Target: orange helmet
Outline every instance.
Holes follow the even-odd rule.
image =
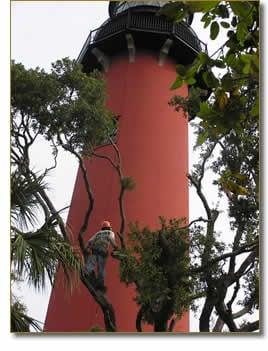
[[[101,226],[102,228],[106,227],[107,228],[111,228],[111,226],[110,222],[105,220],[105,221],[102,222]]]

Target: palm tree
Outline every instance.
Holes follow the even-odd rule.
[[[37,289],[43,289],[48,279],[52,285],[58,265],[60,264],[64,271],[68,282],[71,288],[75,275],[73,272],[80,271],[81,264],[79,255],[71,245],[58,231],[58,212],[57,216],[50,214],[48,210],[43,224],[36,229],[41,216],[40,210],[45,206],[39,194],[45,191],[45,186],[41,178],[26,177],[18,168],[12,172],[11,179],[11,271],[13,275],[13,280],[21,279],[26,280]],[[41,330],[38,321],[28,316],[26,308],[15,296],[12,296],[11,303],[11,332],[29,332],[31,327],[37,331]]]

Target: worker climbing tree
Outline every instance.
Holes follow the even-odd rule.
[[[109,221],[103,221],[101,226],[101,230],[94,234],[88,242],[86,248],[90,252],[86,260],[84,269],[86,274],[89,276],[93,284],[96,285],[96,288],[103,291],[106,291],[106,288],[104,284],[105,270],[105,266],[108,258],[110,243],[115,251],[117,249],[114,232],[112,230],[111,225]],[[96,278],[95,272],[95,268],[97,266],[98,275]]]

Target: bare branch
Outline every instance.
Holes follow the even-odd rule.
[[[225,323],[223,321],[220,317],[218,317],[216,322],[212,331],[215,332],[221,332],[223,328]]]
[[[174,328],[177,318],[172,318],[169,325],[168,330],[170,332],[172,332]]]
[[[241,317],[247,313],[250,312],[251,309],[250,306],[247,306],[245,307],[239,311],[235,313],[233,313],[233,318],[236,319]]]
[[[122,183],[123,177],[122,165],[121,156],[119,149],[112,139],[111,136],[109,139],[111,144],[113,147],[116,153],[118,161],[118,166],[117,164],[118,169],[118,173],[120,178],[120,184],[121,186],[119,198],[119,205],[121,222],[120,229],[120,238],[122,238],[121,242],[121,246],[124,247],[125,247],[124,238],[124,234],[126,218],[125,214],[124,203],[124,199],[125,189]]]
[[[242,227],[240,225],[236,233],[233,243],[233,250],[235,250],[237,249],[241,238],[243,233]],[[236,261],[236,255],[235,255],[231,257],[229,265],[229,273],[234,273],[235,269]]]
[[[83,238],[85,234],[88,227],[90,216],[93,210],[94,206],[94,198],[91,186],[89,180],[86,168],[84,164],[83,158],[76,152],[73,150],[70,152],[75,155],[78,159],[79,163],[79,166],[81,170],[83,179],[87,194],[89,203],[88,206],[84,219],[83,223],[79,231],[78,239],[79,241],[80,247],[84,256],[87,255],[87,252]]]
[[[121,221],[120,228],[118,235],[120,240],[121,246],[123,248],[125,247],[124,236],[126,218],[125,214],[124,203],[124,195],[126,190],[122,182],[124,177],[123,174],[121,163],[121,155],[119,149],[112,139],[113,138],[109,137],[110,144],[111,144],[117,156],[117,164],[108,156],[99,154],[94,151],[92,154],[93,156],[107,160],[112,166],[116,171],[118,175],[120,184],[120,191],[118,199],[119,203],[119,209]]]
[[[234,275],[234,278],[232,279],[232,283],[237,280],[246,273],[248,268],[251,268],[254,263],[256,256],[256,246],[252,252],[251,252],[240,266],[238,270]]]
[[[103,155],[101,155],[95,152],[92,152],[92,156],[94,156],[98,158],[105,159],[110,162],[110,163],[114,169],[118,172],[118,167],[109,156]]]
[[[188,177],[191,182],[195,187],[198,195],[203,204],[204,208],[205,208],[208,219],[209,220],[211,220],[211,210],[205,197],[201,189],[201,187],[199,183],[199,181],[195,180],[193,176],[189,174]]]
[[[80,276],[81,280],[94,299],[99,305],[101,308],[103,312],[106,331],[115,332],[116,330],[116,322],[114,309],[112,305],[106,296],[101,291],[96,289],[92,282],[89,280],[87,275],[83,272],[81,272]]]
[[[240,247],[238,250],[231,252],[223,254],[220,256],[208,261],[205,266],[201,266],[196,268],[194,268],[190,271],[192,275],[193,274],[203,272],[207,267],[211,266],[216,263],[227,258],[234,257],[232,256],[237,256],[244,253],[250,252],[256,248],[258,244],[258,241],[255,241],[249,244],[246,244]]]
[[[68,235],[63,221],[59,213],[55,208],[52,202],[46,193],[44,189],[40,188],[38,192],[46,204],[50,211],[52,215],[56,218],[59,225],[60,230],[62,235],[63,235],[64,239],[68,241]],[[34,176],[35,176],[33,173],[31,174]]]
[[[141,324],[143,315],[143,307],[141,307],[138,312],[136,318],[136,329],[138,332],[142,332],[142,328]]]
[[[239,290],[240,288],[239,279],[236,283],[236,285],[234,289],[233,294],[230,300],[228,301],[227,306],[228,310],[231,311],[232,311],[232,305],[236,298]]]
[[[67,144],[64,143],[62,139],[60,134],[58,132],[57,137],[57,138],[59,145],[63,147],[63,149],[69,152],[75,156],[78,160],[84,183],[89,203],[84,217],[84,220],[79,231],[78,235],[78,239],[80,247],[81,250],[84,257],[84,259],[88,255],[84,241],[84,236],[88,227],[90,217],[94,207],[94,198],[93,193],[88,176],[87,170],[84,163],[83,157],[77,152],[74,149],[70,144],[69,140],[66,139],[66,136],[64,136],[67,143]]]
[[[45,177],[48,173],[49,172],[57,167],[58,150],[58,149],[53,140],[51,141],[55,152],[54,155],[54,164],[50,167],[45,169],[44,175]]]
[[[44,213],[45,219],[47,221],[50,215],[49,209],[45,202],[43,200],[41,196],[37,193],[36,192],[35,196],[38,202],[42,208]]]
[[[219,316],[228,327],[231,332],[235,332],[239,330],[238,329],[235,323],[232,315],[227,309],[223,301],[219,300],[215,305],[216,311],[218,312]]]
[[[118,160],[118,164],[119,168],[121,168],[121,164],[122,164],[121,160],[121,156],[120,151],[116,144],[114,142],[112,138],[110,137],[109,136],[109,140],[111,144],[116,152]]]
[[[210,221],[201,217],[200,217],[197,219],[192,221],[187,225],[183,227],[178,228],[181,230],[183,230],[188,229],[190,226],[197,222],[204,222],[206,223]]]
[[[238,330],[240,332],[252,332],[258,330],[259,330],[259,320],[255,321],[250,323],[248,323]]]
[[[237,319],[248,313],[250,310],[250,306],[246,307],[237,312],[232,314],[232,318],[235,319]],[[224,325],[225,324],[219,316],[218,318],[213,329],[213,332],[221,332]]]

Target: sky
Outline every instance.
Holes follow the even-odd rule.
[[[49,71],[51,62],[63,57],[77,58],[90,31],[103,23],[108,18],[108,1],[11,1],[11,58],[23,63],[27,68],[39,66]],[[51,185],[50,195],[57,208],[66,207],[70,202],[77,169],[76,162],[63,152],[60,156],[58,170],[52,174],[49,180]],[[22,286],[18,293],[27,304],[30,314],[37,319],[42,321],[45,317],[50,290],[48,289],[42,293],[35,294],[28,287]],[[38,169],[45,168],[51,161],[46,153],[44,143],[40,140],[32,153],[33,165]],[[196,212],[202,215],[199,200],[195,195],[194,191],[190,189],[190,218],[196,216]],[[208,32],[197,25],[195,20],[193,26],[202,41],[208,42]],[[197,319],[191,318],[191,330],[197,330]],[[210,194],[210,203],[215,202],[215,190],[211,187]],[[190,167],[196,160],[197,155],[191,152],[189,163]],[[191,150],[194,143],[193,133],[189,133],[189,145]],[[219,227],[225,228],[227,224],[226,219],[222,218],[219,222]],[[214,44],[209,47],[210,53],[214,52],[221,44]]]

